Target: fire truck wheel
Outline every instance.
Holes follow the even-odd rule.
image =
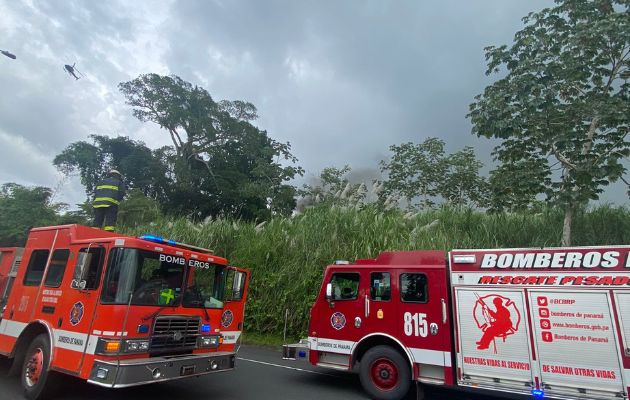
[[[50,346],[48,338],[46,334],[39,334],[31,343],[26,352],[22,369],[21,380],[24,391],[24,396],[30,400],[42,399],[52,394],[51,390],[54,385],[54,375],[48,369],[50,357]]]
[[[387,346],[376,346],[365,353],[360,363],[360,379],[362,386],[366,392],[371,398],[379,400],[398,400],[403,398],[409,390],[411,382],[410,369],[406,360],[401,354],[391,347]]]

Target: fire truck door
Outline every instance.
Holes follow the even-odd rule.
[[[397,276],[394,270],[383,270],[378,268],[364,273],[363,272],[361,286],[367,289],[362,292],[363,311],[362,320],[362,327],[366,334],[372,334],[383,333],[394,337],[399,338],[402,333],[402,327],[399,323],[398,303],[394,298],[393,286]]]
[[[320,351],[319,362],[329,364],[348,366],[351,352],[355,343],[366,334],[364,322],[365,318],[364,299],[365,288],[361,284],[361,273],[345,270],[333,270],[324,282],[324,289],[329,292],[326,296],[320,295],[313,309],[311,326],[313,331],[308,334],[316,338],[316,342],[311,343],[311,349]]]
[[[224,310],[221,319],[221,329],[224,340],[221,350],[230,351],[234,351],[238,342],[242,334],[244,319],[244,309],[246,301],[248,281],[249,277],[247,270],[235,267],[228,267],[226,279]]]
[[[55,346],[59,352],[57,367],[70,371],[76,372],[80,370],[88,343],[89,336],[93,334],[91,329],[97,303],[100,283],[107,250],[106,246],[99,244],[92,244],[76,249],[72,249],[78,253],[69,267],[72,271],[72,279],[69,287],[64,289],[61,307],[62,312],[58,316],[55,326]],[[121,327],[112,326],[111,336],[122,336]],[[108,331],[101,334],[106,335]]]
[[[400,269],[396,271],[396,276],[391,278],[396,289],[392,293],[392,303],[397,305],[393,316],[391,316],[393,329],[397,330],[395,335],[408,349],[415,363],[430,366],[444,367],[450,366],[449,339],[449,328],[446,307],[447,295],[443,269],[415,269]],[[419,374],[423,375],[423,369],[421,365]],[[378,308],[375,316],[378,318]]]

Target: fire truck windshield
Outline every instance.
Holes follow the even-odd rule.
[[[188,282],[183,299],[183,307],[223,308],[223,303],[225,280],[225,266],[208,263],[204,263],[204,267],[190,267],[187,282]]]
[[[136,305],[173,306],[180,304],[185,265],[184,258],[169,256],[159,253],[144,250],[128,248],[115,248],[110,252],[109,263],[101,298],[102,303],[109,304],[128,304],[132,293],[131,304]]]

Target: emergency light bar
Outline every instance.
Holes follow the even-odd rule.
[[[476,256],[474,255],[454,255],[453,257],[453,261],[454,263],[463,264],[474,264],[476,261]]]
[[[164,244],[175,245],[178,243],[173,240],[171,240],[165,239],[159,236],[153,235],[145,235],[138,237],[141,239],[148,240],[154,242]]]
[[[156,235],[148,234],[146,235],[139,236],[139,240],[140,239],[151,241],[157,243],[186,248],[190,250],[196,251],[209,254],[215,254],[212,250],[199,247],[183,243],[177,242],[173,240],[169,239],[165,239]]]

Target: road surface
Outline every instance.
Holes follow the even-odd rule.
[[[368,398],[362,391],[357,374],[316,368],[306,363],[299,363],[281,360],[281,352],[273,348],[243,345],[238,353],[236,370],[165,383],[122,389],[107,389],[95,386],[73,378],[65,378],[61,380],[60,390],[54,399],[75,400],[92,399],[96,400],[115,399],[140,399],[163,400],[198,399],[235,400],[339,400],[364,400]],[[9,364],[6,359],[0,357],[0,398],[4,400],[16,400],[23,399],[18,377],[7,377]],[[428,388],[426,400],[482,400],[482,397],[440,388]],[[406,400],[414,400],[416,395],[412,391]]]

